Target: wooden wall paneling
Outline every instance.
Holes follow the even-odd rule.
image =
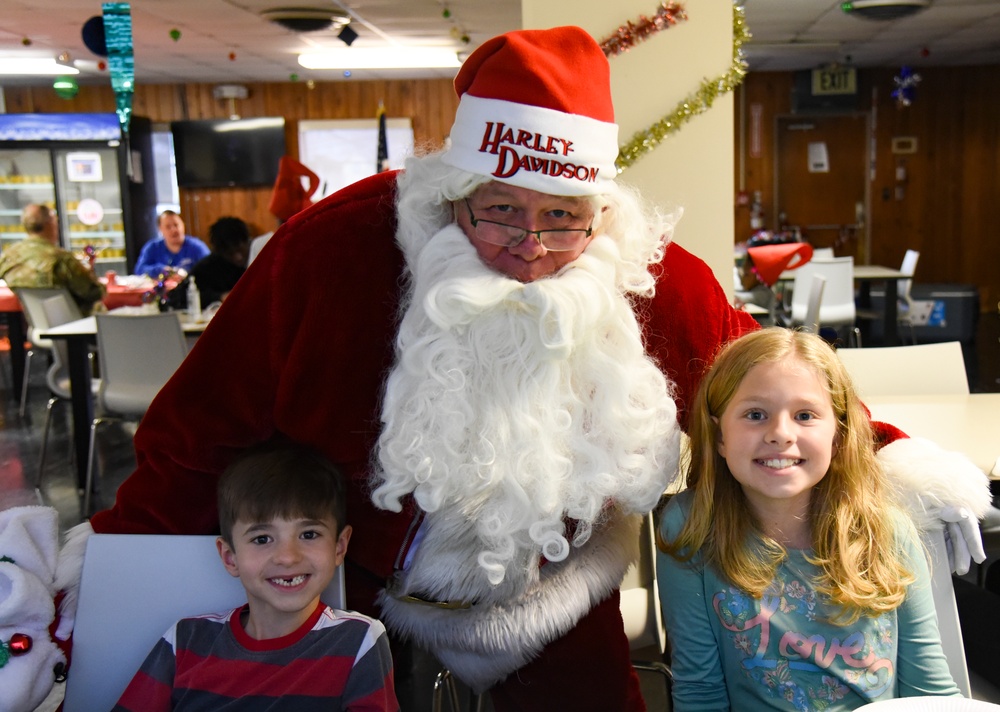
[[[980,308],[991,313],[1000,298],[1000,241],[996,237],[1000,212],[1000,93],[987,91],[1000,66],[914,68],[922,76],[911,105],[902,108],[892,96],[899,68],[859,69],[862,104],[867,108],[874,102],[876,124],[874,135],[876,172],[871,186],[871,204],[868,218],[872,232],[871,262],[897,266],[908,247],[922,251],[915,282],[976,284],[980,292]],[[734,104],[737,113],[736,132],[742,122],[749,125],[751,105],[758,102],[762,108],[763,137],[760,160],[742,154],[746,190],[761,190],[764,195],[766,227],[776,228],[771,198],[774,183],[772,149],[774,116],[790,111],[792,72],[749,73]],[[749,206],[735,206],[735,243],[749,237]],[[909,136],[917,138],[918,152],[901,156],[892,154],[892,138]],[[895,171],[901,157],[905,161],[906,181],[897,181]],[[734,185],[739,186],[741,156],[736,156]],[[897,182],[903,189],[902,198],[896,199]],[[740,138],[737,133],[737,151],[742,150]]]

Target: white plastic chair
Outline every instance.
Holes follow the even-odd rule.
[[[952,677],[964,697],[971,698],[971,686],[961,628],[943,531],[923,532],[922,538],[930,556],[931,589],[937,615],[939,631],[943,649]]]
[[[84,512],[89,513],[90,498],[93,482],[96,432],[99,425],[113,420],[140,419],[159,391],[180,365],[187,353],[187,342],[178,316],[173,313],[122,316],[109,314],[96,315],[98,351],[101,377],[95,407],[95,415],[91,424],[84,506]]]
[[[651,513],[644,517],[640,534],[639,560],[627,571],[620,588],[620,605],[625,630],[633,656],[632,665],[638,671],[652,672],[662,677],[665,685],[666,700],[670,699],[673,679],[670,669],[663,661],[667,641],[665,625],[663,621],[656,572],[655,516]]]
[[[914,301],[911,294],[912,284],[912,279],[898,280],[898,312],[897,322],[909,326],[912,344],[916,344],[914,316]],[[899,271],[913,277],[920,255],[919,251],[910,249],[906,251]]]
[[[239,581],[225,571],[217,551],[214,536],[92,534],[88,539],[73,639],[73,658],[67,681],[64,712],[87,712],[111,709],[160,636],[179,618],[232,609],[246,601],[246,594]],[[347,607],[342,565],[321,598],[326,604],[339,609]]]
[[[13,290],[18,298],[28,325],[28,339],[31,345],[25,356],[24,372],[19,413],[22,418],[25,416],[31,363],[36,355],[40,353],[52,354],[53,344],[51,340],[38,338],[36,334],[45,330],[51,326],[42,307],[43,302],[47,299],[58,296],[64,296],[67,304],[71,306],[71,311],[77,319],[82,316],[66,289],[61,287],[47,288],[31,288],[21,287]]]
[[[51,424],[52,409],[58,402],[67,402],[71,400],[71,388],[69,374],[69,365],[68,345],[64,339],[52,339],[53,362],[46,374],[47,383],[52,395],[47,403],[36,484],[36,490],[41,497],[41,485],[46,459],[47,442]],[[48,328],[58,326],[80,318],[80,314],[68,292],[63,292],[41,302],[41,310]],[[100,379],[95,379],[90,383],[95,394],[100,386]]]
[[[968,394],[970,390],[960,341],[939,343],[858,349],[838,349],[837,354],[845,365],[862,399],[871,396]]]
[[[909,326],[911,343],[916,344],[915,326],[920,323],[924,323],[934,302],[917,302],[912,297],[912,279],[898,279],[897,284],[897,324]],[[915,250],[907,250],[902,261],[899,271],[911,277],[915,272],[920,253]],[[859,309],[856,316],[857,320],[878,321],[883,318],[882,310],[864,309]],[[918,321],[917,314],[920,306],[924,307],[923,317],[924,321]]]
[[[855,345],[859,345],[858,333],[855,326],[856,312],[854,296],[854,262],[852,256],[828,260],[818,260],[814,258],[797,269],[794,274],[791,312],[791,322],[793,326],[801,326],[805,324],[811,285],[813,275],[818,274],[826,279],[819,311],[819,325],[838,329],[848,329],[849,339],[853,338]]]
[[[811,333],[818,334],[820,326],[819,315],[822,298],[826,282],[826,278],[820,274],[814,274],[810,286],[810,290],[804,322],[804,329]]]

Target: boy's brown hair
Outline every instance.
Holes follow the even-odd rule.
[[[279,518],[294,518],[299,517],[320,519],[332,515],[336,521],[337,535],[346,524],[346,507],[343,476],[339,469],[318,453],[307,447],[291,443],[270,443],[249,449],[234,460],[220,477],[217,490],[217,501],[221,537],[232,547],[233,528],[237,520],[261,522]]]

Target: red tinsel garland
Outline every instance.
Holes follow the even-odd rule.
[[[638,23],[629,22],[618,28],[614,34],[599,43],[606,56],[610,57],[624,53],[640,42],[645,40],[654,34],[675,25],[679,20],[687,20],[687,15],[682,5],[672,2],[666,2],[660,4],[655,14],[651,17],[640,16]]]

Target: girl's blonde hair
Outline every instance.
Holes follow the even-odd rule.
[[[691,512],[674,542],[660,542],[662,550],[685,562],[701,550],[706,565],[715,567],[731,584],[759,598],[770,585],[787,552],[782,544],[765,535],[740,486],[716,448],[721,437],[718,422],[746,374],[756,365],[794,358],[814,369],[827,386],[837,423],[837,448],[827,473],[812,491],[810,514],[813,552],[809,560],[823,570],[813,585],[842,610],[838,620],[851,624],[863,614],[876,615],[897,608],[904,600],[907,585],[914,580],[896,542],[897,528],[906,517],[894,516],[890,490],[875,455],[871,423],[844,367],[827,342],[813,334],[776,327],[747,334],[724,347],[702,381],[691,412],[691,459],[686,477],[692,495]]]

